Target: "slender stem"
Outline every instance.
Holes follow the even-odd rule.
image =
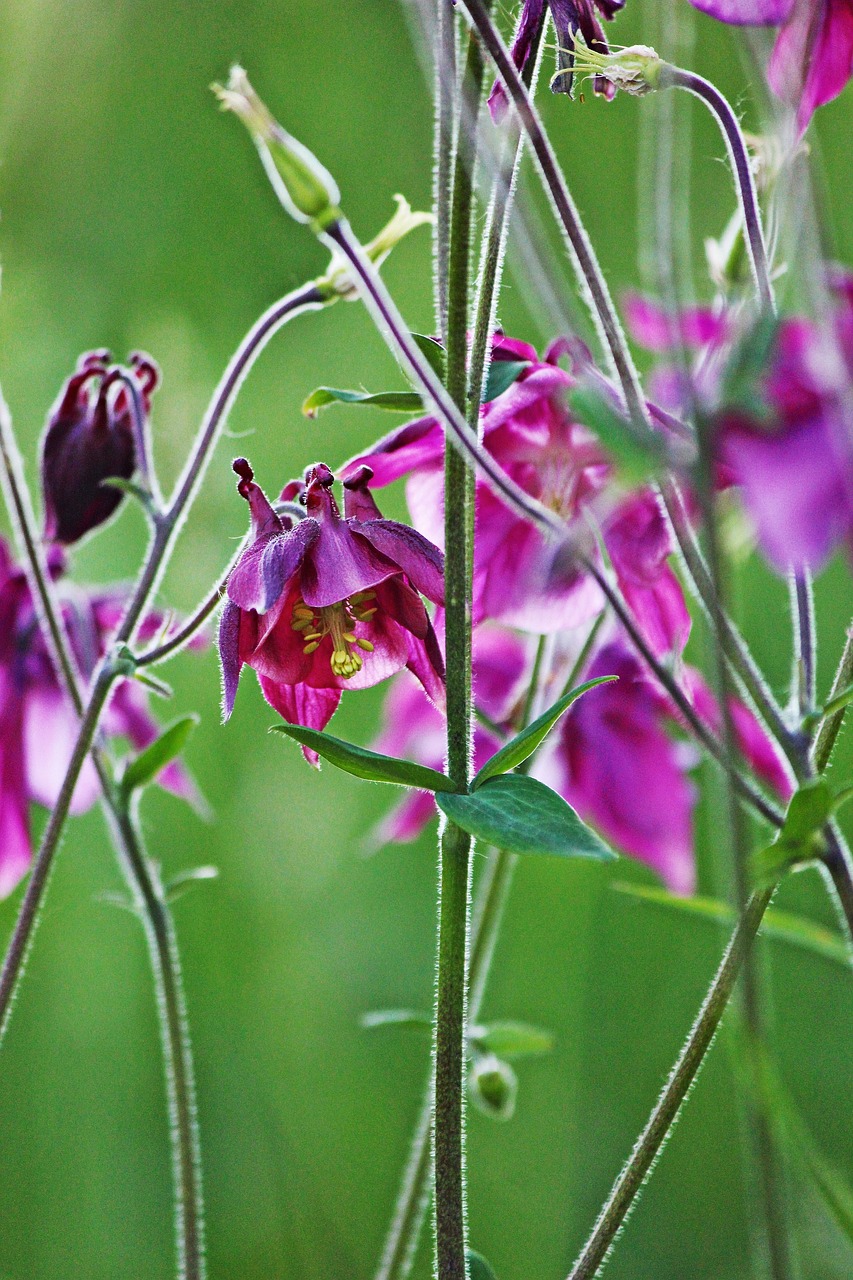
[[[804,567],[793,573],[791,578],[792,616],[794,620],[794,631],[796,658],[795,687],[800,713],[804,717],[813,711],[816,703],[816,638],[813,595],[811,573]]]
[[[838,905],[846,927],[849,941],[853,944],[853,859],[835,824],[830,823],[823,829],[827,842],[827,851],[822,861],[828,872],[835,890]]]
[[[597,565],[587,559],[584,563],[587,571],[597,581],[636,649],[673,701],[698,740],[714,759],[728,772],[732,772],[735,786],[757,812],[775,827],[782,827],[783,815],[779,809],[765,798],[759,790],[733,766],[720,742],[698,715],[671,672],[656,657],[646,642],[619,593]]]
[[[629,1159],[616,1181],[589,1239],[569,1274],[569,1280],[590,1280],[599,1273],[666,1139],[669,1135],[708,1052],[732,992],[743,962],[755,937],[773,893],[773,889],[764,889],[751,897],[724,954],[722,961],[688,1037],[659,1099]]]
[[[456,25],[452,11],[443,0],[435,0],[435,90],[434,171],[434,201],[436,213],[434,237],[436,317],[439,334],[446,338],[448,321],[448,294],[450,243],[450,215],[453,181],[454,104],[456,92]]]
[[[178,1276],[185,1280],[201,1280],[204,1275],[203,1206],[201,1187],[201,1160],[196,1111],[193,1065],[180,963],[173,921],[156,865],[147,857],[136,820],[128,810],[117,804],[110,807],[110,814],[117,829],[115,844],[129,886],[134,894],[139,914],[143,922],[158,999],[173,1152],[173,1168],[176,1190],[176,1239],[178,1255]]]
[[[712,84],[697,74],[667,64],[661,70],[660,87],[678,87],[688,91],[701,100],[714,116],[725,140],[743,214],[753,272],[762,308],[771,313],[775,311],[775,300],[754,180],[747,147],[736,115],[724,95]]]
[[[827,765],[843,723],[846,710],[846,706],[834,711],[821,722],[812,750],[812,759],[817,772],[822,773]],[[847,630],[844,646],[828,700],[830,702],[850,686],[853,681],[853,622]]]
[[[565,523],[519,487],[483,447],[469,429],[465,418],[411,337],[410,331],[379,275],[346,221],[342,219],[326,229],[322,238],[345,255],[353,270],[354,281],[367,308],[391,348],[401,359],[434,406],[436,413],[459,449],[470,456],[479,471],[502,500],[520,516],[533,522],[544,533],[558,543],[566,540]]]
[[[490,14],[485,0],[461,0],[462,5],[495,65],[536,159],[546,188],[571,249],[571,256],[603,346],[618,377],[630,416],[637,424],[647,423],[647,413],[638,377],[605,279],[534,103]]]
[[[137,459],[137,467],[143,486],[153,503],[155,510],[159,510],[163,503],[156,472],[152,464],[150,430],[139,386],[135,378],[121,369],[118,374],[118,378],[125,388],[130,400]]]

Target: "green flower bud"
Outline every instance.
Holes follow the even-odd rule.
[[[518,1085],[516,1074],[509,1065],[492,1054],[475,1057],[468,1074],[468,1090],[471,1100],[480,1110],[494,1119],[505,1121],[511,1119],[515,1109]]]
[[[281,203],[296,221],[311,226],[315,232],[322,232],[341,218],[339,189],[333,178],[308,149],[279,125],[252,87],[244,70],[238,66],[233,66],[227,87],[213,86],[224,110],[233,111],[247,127],[255,142],[268,176]]]

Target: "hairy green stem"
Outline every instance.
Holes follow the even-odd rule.
[[[751,897],[725,952],[722,961],[688,1037],[661,1095],[629,1159],[616,1181],[590,1237],[569,1274],[569,1280],[590,1280],[599,1273],[677,1118],[710,1048],[745,958],[757,933],[774,891],[766,888]]]
[[[452,197],[456,83],[456,25],[452,11],[443,0],[435,0],[435,74],[434,85],[435,107],[434,140],[434,204],[436,213],[433,236],[435,285],[436,319],[439,334],[446,339],[448,323],[451,201]]]
[[[846,711],[846,705],[835,710],[822,720],[812,748],[811,756],[816,771],[821,774],[828,764],[843,723]],[[845,642],[827,702],[839,697],[853,682],[853,621],[846,633]]]

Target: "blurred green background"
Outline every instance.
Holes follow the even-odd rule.
[[[175,476],[212,387],[242,333],[270,300],[324,268],[324,253],[280,212],[241,127],[218,113],[208,86],[239,59],[277,113],[336,173],[354,227],[367,238],[390,216],[394,191],[424,208],[430,197],[431,106],[403,5],[392,0],[210,0],[200,3],[0,1],[0,371],[32,475],[43,416],[83,348],[150,349],[165,374],[155,407],[156,453],[166,479]],[[149,793],[142,808],[149,845],[167,873],[214,862],[221,879],[198,887],[176,907],[196,1056],[211,1277],[238,1280],[368,1278],[377,1258],[428,1067],[428,1041],[415,1032],[361,1032],[358,1015],[375,1007],[431,1005],[435,875],[432,831],[416,845],[364,857],[364,835],[392,798],[329,770],[312,774],[290,743],[266,736],[274,717],[247,674],[231,724],[220,727],[217,661],[212,650],[162,669],[176,690],[162,717],[197,708],[204,717],[187,757],[216,816],[209,826],[167,795]],[[562,1278],[647,1114],[692,1019],[722,947],[718,930],[616,893],[616,881],[652,879],[624,861],[612,870],[535,859],[519,868],[484,1014],[525,1019],[554,1029],[556,1051],[522,1066],[518,1114],[507,1126],[469,1116],[472,1238],[504,1280]],[[0,1278],[8,1280],[166,1280],[173,1272],[169,1153],[154,1005],[141,930],[132,916],[103,900],[120,882],[97,810],[71,824],[0,1061]],[[190,608],[213,581],[246,525],[228,462],[245,451],[269,492],[320,456],[334,465],[389,425],[377,413],[331,409],[314,424],[300,417],[301,398],[318,383],[376,389],[400,385],[400,376],[359,306],[342,305],[293,325],[273,342],[247,384],[161,592],[164,604]],[[609,1268],[613,1280],[749,1277],[749,1193],[730,1056],[719,1043]],[[772,966],[777,1052],[786,1079],[824,1152],[853,1178],[853,979],[838,966],[774,942],[762,944]],[[637,161],[642,101],[570,103],[543,95],[546,116],[615,291],[636,284]],[[738,572],[739,613],[775,689],[785,688],[791,656],[784,587],[751,561]],[[829,221],[842,259],[853,259],[849,141],[853,95],[825,109],[818,128]],[[849,1277],[853,1256],[811,1188],[793,1176],[792,1217],[805,1280]],[[713,126],[695,119],[694,244],[723,228],[733,199]],[[142,520],[132,509],[74,556],[78,575],[93,582],[132,576],[143,545]],[[390,260],[385,273],[414,329],[431,329],[429,236],[421,231]],[[714,77],[751,116],[737,33],[697,18],[695,66]],[[825,686],[852,606],[848,567],[836,563],[818,584]],[[523,274],[508,277],[500,314],[508,330],[538,343],[554,335]],[[346,697],[335,730],[367,742],[377,727],[382,690]],[[670,26],[642,0],[631,0],[613,35],[626,44],[652,29],[665,55]],[[809,871],[783,888],[782,903],[835,925],[816,875]],[[697,820],[701,859],[719,834],[707,805]],[[0,906],[0,935],[11,927],[20,895]]]

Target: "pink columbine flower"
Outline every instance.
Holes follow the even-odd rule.
[[[110,518],[124,498],[119,488],[102,483],[111,478],[130,480],[137,466],[137,439],[130,393],[122,378],[130,378],[138,388],[140,409],[145,416],[150,412],[150,399],[159,382],[159,370],[151,357],[138,353],[131,355],[126,371],[110,363],[109,351],[93,351],[81,357],[76,371],[66,382],[48,418],[41,448],[41,479],[45,513],[45,536],[52,541],[70,545]]]
[[[628,314],[636,337],[657,351],[665,350],[667,333],[694,349],[698,372],[692,392],[717,427],[718,484],[737,483],[763,552],[780,573],[804,565],[818,571],[837,547],[853,539],[853,447],[850,436],[850,398],[853,393],[853,304],[848,278],[842,275],[831,281],[834,302],[824,327],[792,316],[781,321],[764,370],[758,373],[750,403],[726,404],[722,380],[733,336],[728,318],[700,312],[686,313],[683,326],[647,300],[630,304]],[[678,410],[676,378],[661,380],[673,393],[668,406]]]
[[[71,757],[78,726],[77,715],[56,678],[23,571],[13,563],[6,544],[0,538],[0,897],[7,897],[27,871],[32,856],[28,807],[31,800],[51,809],[56,800]],[[116,593],[90,593],[61,580],[57,583],[65,623],[79,670],[85,679],[90,678],[108,643],[122,606]],[[101,722],[106,736],[125,738],[140,751],[157,736],[157,725],[148,712],[146,691],[137,681],[119,681]],[[88,758],[83,766],[70,806],[75,815],[91,807],[99,793],[98,777]],[[172,762],[160,775],[159,784],[188,800],[197,798],[193,783],[180,765]],[[163,619],[154,615],[147,619],[142,633],[152,636],[162,629]],[[60,578],[62,553],[52,557],[51,570]]]
[[[853,8],[849,0],[691,0],[695,7],[724,22],[737,25],[763,25],[780,27],[768,69],[769,83],[777,96],[797,110],[797,124],[801,133],[806,129],[815,110],[840,94],[853,73]]]
[[[611,468],[595,437],[571,417],[565,396],[576,382],[556,361],[568,349],[562,340],[552,345],[542,361],[527,344],[497,336],[493,354],[494,361],[513,361],[525,366],[510,387],[481,409],[484,444],[504,469],[525,490],[580,531],[585,509],[611,483]],[[539,634],[580,626],[602,609],[604,600],[595,581],[579,570],[556,582],[550,577],[553,550],[529,521],[510,511],[483,480],[477,480],[473,611],[475,625],[488,619]],[[658,653],[681,651],[689,630],[689,617],[678,583],[666,561],[673,547],[653,496],[645,490],[616,504],[603,529],[604,539],[618,575],[633,604],[641,605],[638,622],[651,625],[650,642]],[[373,470],[372,486],[380,487],[406,475],[408,504],[416,528],[440,545],[443,541],[443,472],[444,438],[440,423],[428,416],[401,427],[343,468],[346,476],[366,464]]]
[[[239,458],[233,466],[240,479],[238,490],[250,505],[253,540],[231,574],[220,629],[225,717],[231,714],[242,665],[254,667],[266,699],[286,720],[322,730],[336,710],[343,688],[366,689],[406,667],[415,674],[430,697],[441,706],[444,695],[444,664],[433,627],[419,593],[436,603],[443,602],[443,559],[436,547],[410,527],[383,518],[367,488],[370,468],[356,469],[344,483],[344,516],[340,512],[332,490],[334,475],[323,463],[309,468],[304,481],[286,486],[281,499],[300,498],[307,515],[294,523],[289,516],[279,516],[256,483],[249,463]]]

